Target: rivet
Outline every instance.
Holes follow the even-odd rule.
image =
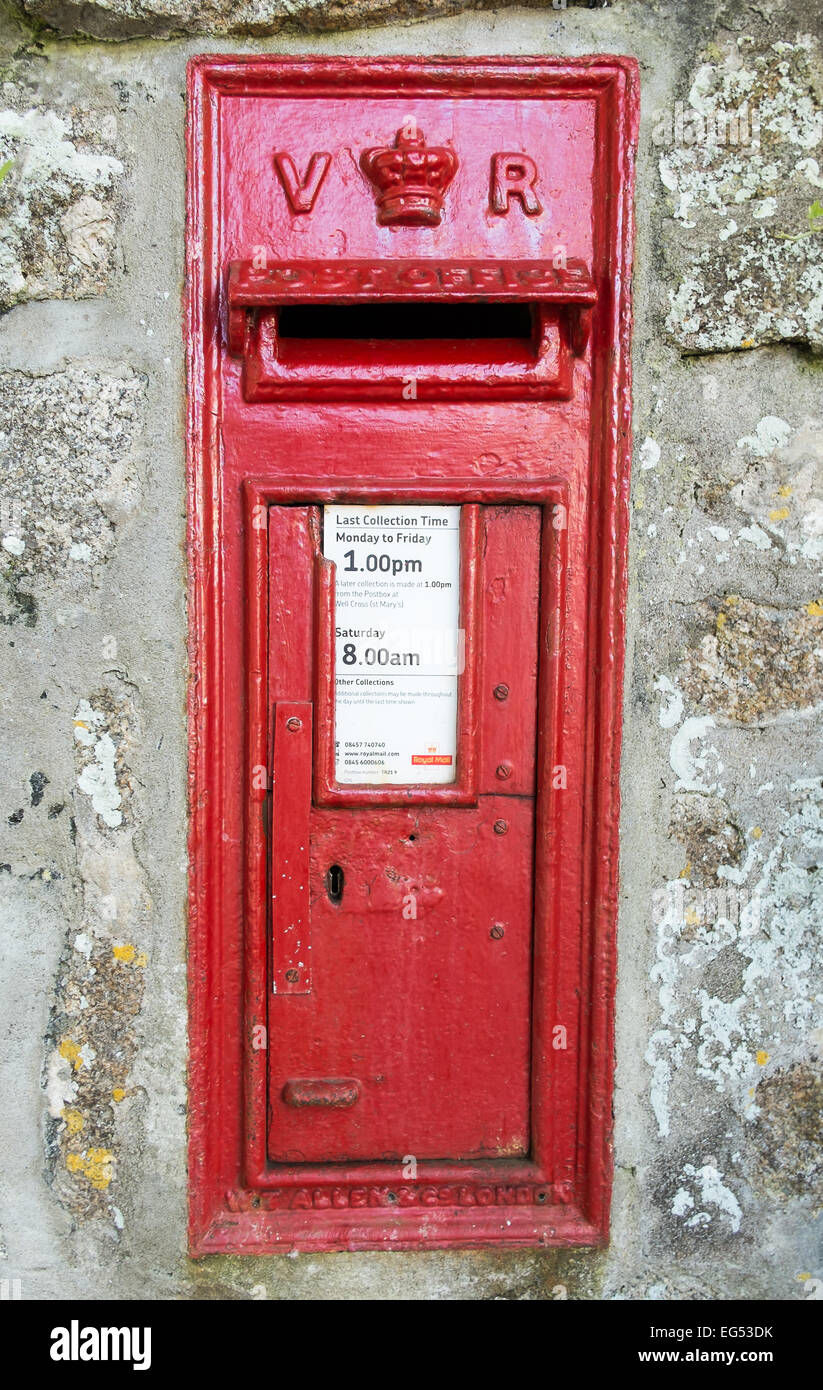
[[[513,770],[511,762],[503,762],[496,767],[496,776],[502,780],[506,780],[510,778]]]
[[[506,700],[509,694],[509,687],[504,683],[500,683],[494,687],[493,693],[495,698],[499,701],[503,701]]]
[[[504,936],[504,928],[502,924],[496,922],[490,930],[490,935],[492,939],[499,940]]]
[[[508,830],[508,821],[501,819],[496,821],[495,822],[493,828],[495,834],[500,835],[506,834]]]
[[[285,979],[290,983],[295,983],[299,982],[299,971],[296,969],[290,969],[285,972]]]
[[[293,716],[286,719],[286,728],[290,731],[294,732],[300,730],[302,727],[302,721],[299,717]]]

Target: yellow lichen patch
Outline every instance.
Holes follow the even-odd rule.
[[[85,1173],[92,1185],[98,1190],[103,1190],[110,1184],[114,1175],[114,1155],[111,1150],[96,1148],[87,1151],[87,1165]]]
[[[755,345],[755,338],[747,338],[741,341],[740,347],[748,349]]]
[[[756,826],[751,829],[751,834],[754,839],[758,839],[762,837],[763,832],[761,826]]]
[[[114,1155],[111,1150],[100,1148],[92,1148],[81,1154],[68,1153],[66,1157],[66,1166],[69,1172],[80,1174],[87,1179],[93,1188],[100,1191],[105,1190],[112,1181],[114,1174]]]
[[[811,601],[806,607],[806,612],[813,617],[819,617],[823,616],[823,605],[818,601]]]
[[[782,521],[788,518],[790,514],[790,508],[786,507],[773,509],[769,513],[769,519],[774,522]]]
[[[759,1066],[765,1066],[769,1059],[769,1054],[763,1050],[759,1050],[756,1055],[756,1061]]]
[[[79,1055],[82,1047],[69,1038],[64,1038],[61,1042],[59,1048],[60,1055],[72,1064],[75,1070],[79,1070],[83,1064],[83,1059]]]
[[[695,907],[690,906],[686,909],[685,916],[686,925],[693,926],[700,925],[700,916]]]
[[[727,615],[721,612],[717,614],[716,623],[718,629],[722,629],[725,625],[727,621]]]
[[[790,485],[782,485],[778,490],[778,495],[785,498],[791,496],[793,490]]]
[[[802,1272],[797,1275],[797,1279],[804,1282],[808,1281],[811,1277],[810,1273],[806,1272]]]
[[[726,596],[725,603],[728,607],[732,607],[739,603],[739,596],[737,595],[731,594]]]
[[[691,864],[688,860],[684,868],[680,873],[679,878],[684,879],[689,878],[691,871]]]
[[[146,953],[142,951],[138,953],[135,947],[132,943],[125,943],[111,947],[115,958],[120,962],[133,965],[140,968],[144,968],[147,964],[148,958]]]
[[[74,1109],[82,1119],[81,1127],[65,1112],[49,1132],[48,1173],[59,1201],[77,1222],[102,1216],[110,1219],[109,1202],[120,1177],[119,1159],[121,1139],[117,1128],[136,1093],[130,1076],[139,1032],[133,1025],[142,1007],[147,970],[142,967],[143,937],[121,923],[110,925],[110,936],[88,932],[68,954],[65,972],[60,975],[56,996],[58,1027],[53,1043],[57,1077],[64,1090],[58,1109]],[[74,924],[67,933],[70,947],[78,940]]]
[[[84,1118],[80,1111],[76,1109],[64,1107],[61,1113],[62,1117],[66,1124],[69,1136],[74,1136],[83,1128]]]

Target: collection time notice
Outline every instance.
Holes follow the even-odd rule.
[[[459,626],[460,596],[459,506],[334,504],[324,507],[324,555],[335,563],[335,757],[337,782],[354,784],[441,784],[455,781],[457,729],[457,684],[463,661],[463,641]]]

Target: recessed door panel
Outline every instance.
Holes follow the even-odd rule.
[[[404,1157],[461,1159],[524,1156],[530,1151],[529,1100],[531,1020],[535,737],[541,513],[538,507],[481,507],[476,553],[478,602],[472,618],[477,698],[461,711],[482,775],[472,804],[370,805],[361,784],[351,805],[315,805],[301,760],[311,755],[300,701],[317,685],[316,662],[329,659],[312,624],[323,546],[321,512],[309,507],[270,508],[270,690],[273,694],[271,969],[269,1000],[269,1158],[277,1162],[324,1162]]]

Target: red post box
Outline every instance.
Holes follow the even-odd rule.
[[[193,1252],[599,1243],[608,1226],[618,756],[628,472],[631,177],[636,121],[636,70],[631,60],[340,61],[225,57],[197,59],[190,65],[188,290],[191,633],[191,1223]]]

